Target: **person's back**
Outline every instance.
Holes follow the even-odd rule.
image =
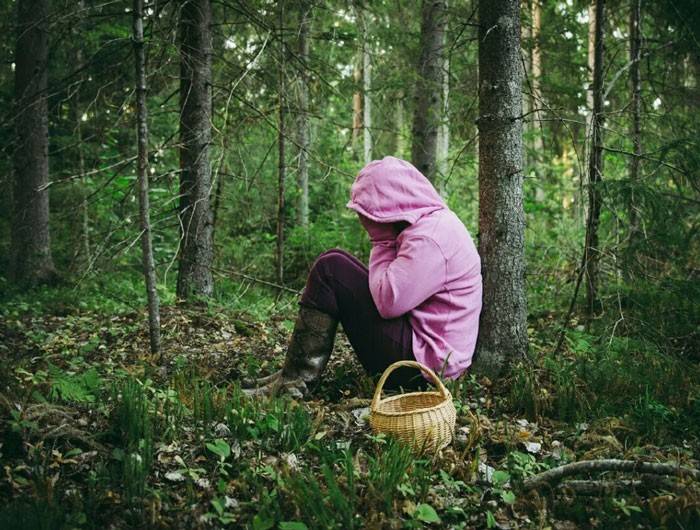
[[[273,376],[258,380],[258,387],[250,390],[250,394],[273,393],[291,386],[306,394],[319,381],[332,351],[337,324],[341,323],[349,341],[366,371],[372,374],[381,373],[395,361],[414,360],[447,377],[459,377],[470,364],[476,341],[481,303],[481,276],[480,259],[468,230],[442,200],[430,182],[411,163],[392,157],[369,163],[359,172],[351,190],[351,198],[347,206],[357,212],[361,223],[368,233],[372,246],[368,267],[342,249],[332,249],[321,254],[311,268],[283,368]],[[412,386],[416,384],[415,375],[397,370],[386,386]]]
[[[380,313],[385,317],[395,317],[408,313],[414,333],[413,352],[415,359],[447,377],[458,377],[470,364],[477,338],[482,286],[480,258],[468,230],[455,214],[444,203],[432,185],[414,166],[400,159],[387,157],[366,166],[358,175],[347,206],[380,225],[365,225],[374,244],[370,260],[370,288]],[[372,234],[373,230],[380,230],[382,223],[406,221],[410,225],[400,232],[395,241],[383,242]]]

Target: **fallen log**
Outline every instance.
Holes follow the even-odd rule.
[[[565,478],[573,475],[585,473],[621,472],[684,477],[689,477],[700,482],[700,470],[684,467],[674,463],[662,463],[642,462],[631,460],[609,459],[602,460],[595,460],[575,462],[545,471],[527,479],[523,482],[521,490],[525,492],[545,487],[554,488]]]

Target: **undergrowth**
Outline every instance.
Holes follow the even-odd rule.
[[[366,413],[376,379],[360,375],[352,360],[337,361],[311,401],[299,403],[286,397],[251,400],[239,388],[239,379],[273,369],[279,362],[290,327],[284,316],[293,313],[293,300],[258,299],[253,315],[242,310],[250,285],[228,298],[217,300],[199,309],[164,305],[164,352],[160,358],[148,357],[144,314],[116,306],[108,291],[66,294],[64,301],[90,293],[105,311],[54,305],[60,295],[15,297],[2,306],[1,353],[8,369],[2,373],[0,457],[5,476],[0,481],[0,526],[7,529],[132,527],[139,528],[289,528],[495,528],[505,525],[536,529],[562,520],[608,528],[688,528],[700,522],[700,494],[692,481],[649,491],[617,491],[605,496],[602,508],[593,508],[586,498],[552,492],[544,497],[521,494],[522,483],[539,473],[573,461],[598,458],[642,458],[697,466],[700,435],[700,388],[697,365],[643,336],[603,334],[601,330],[567,329],[565,347],[554,357],[551,337],[534,325],[531,363],[512,368],[507,379],[492,382],[473,374],[447,383],[458,412],[455,443],[438,455],[420,455],[368,429]],[[341,346],[337,356],[351,354]]]

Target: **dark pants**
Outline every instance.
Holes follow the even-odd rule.
[[[380,374],[392,363],[402,360],[415,360],[412,350],[413,332],[407,314],[393,319],[382,319],[370,294],[368,268],[354,256],[340,249],[332,249],[320,255],[312,266],[300,304],[328,314],[339,320],[362,366],[369,374]],[[416,369],[401,368],[394,371],[385,384],[386,388],[415,388],[422,387],[425,380]]]

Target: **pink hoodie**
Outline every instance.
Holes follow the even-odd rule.
[[[470,234],[458,217],[446,206],[430,182],[411,163],[392,157],[372,162],[360,171],[351,189],[351,200],[346,206],[378,223],[408,222],[409,226],[395,238],[387,238],[387,230],[369,231],[372,247],[369,263],[369,278],[371,294],[381,316],[387,319],[398,317],[408,312],[413,331],[413,352],[416,360],[446,377],[457,378],[471,363],[476,341],[482,300],[482,283],[480,259]]]

